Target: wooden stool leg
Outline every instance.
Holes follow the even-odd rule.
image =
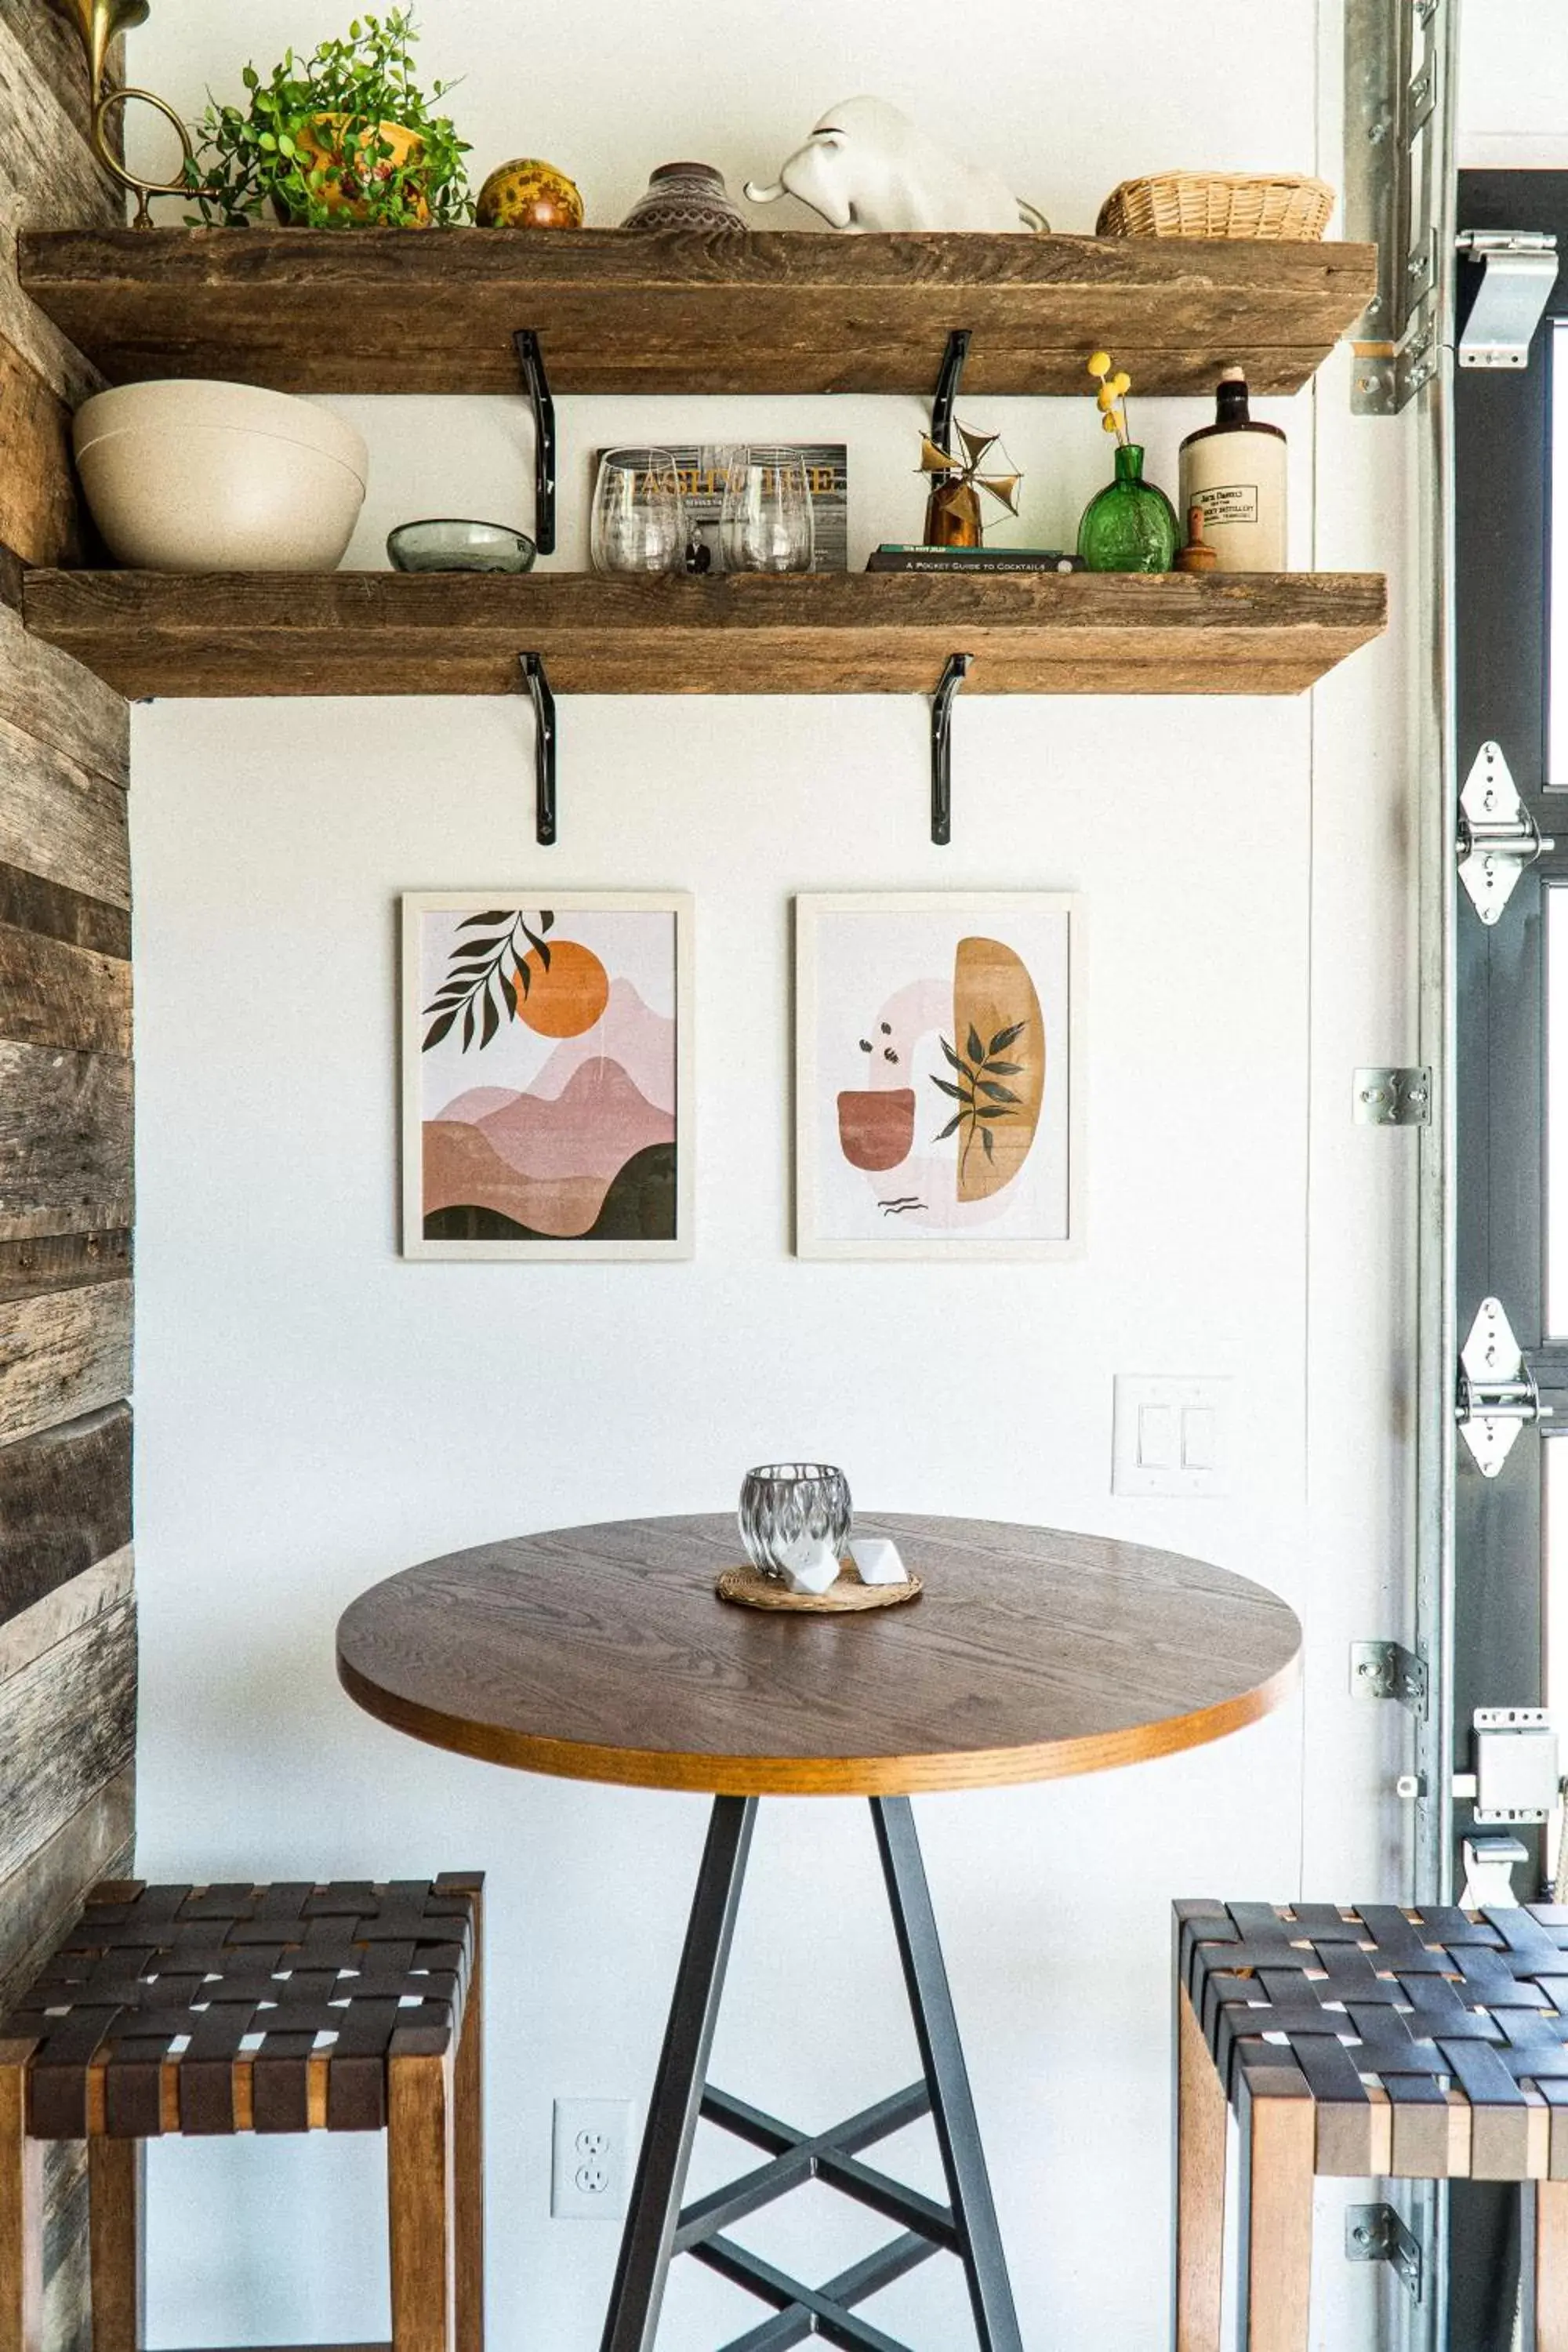
[[[1237,2335],[1238,2352],[1308,2352],[1315,2147],[1315,2105],[1302,2076],[1292,2067],[1242,2069],[1237,2108],[1242,2155],[1241,2305]]]
[[[0,2352],[42,2352],[43,2189],[44,2143],[28,2137],[26,2131],[26,2063],[34,2045],[29,2042],[0,2042]]]
[[[457,2352],[482,2352],[484,2338],[484,2238],[482,2076],[482,1895],[475,1893],[475,1958],[456,2062],[454,2140],[456,2221],[456,2314]]]
[[[1568,2181],[1542,2180],[1536,2187],[1534,2352],[1568,2352]]]
[[[395,2043],[388,2063],[388,2184],[393,2352],[456,2352],[455,2287],[456,2265],[453,2054],[398,2053]]]
[[[95,2136],[88,2141],[92,2352],[140,2352],[144,2337],[144,2273],[142,2222],[145,2166],[144,2142]]]
[[[1175,2273],[1173,2304],[1175,2352],[1220,2352],[1227,2113],[1226,2097],[1184,1986],[1177,1990]]]

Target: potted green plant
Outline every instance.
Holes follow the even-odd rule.
[[[436,82],[427,99],[415,80],[410,54],[416,34],[411,11],[394,9],[383,18],[368,14],[350,24],[346,39],[323,41],[307,60],[288,50],[267,79],[250,64],[241,76],[248,98],[243,106],[211,104],[198,130],[202,144],[185,176],[204,222],[242,226],[268,205],[289,223],[317,227],[446,226],[468,218],[472,211],[462,158],[468,152],[449,117],[433,110],[452,84]]]

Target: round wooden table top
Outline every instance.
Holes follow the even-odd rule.
[[[891,1534],[926,1589],[905,1607],[836,1617],[755,1612],[719,1601],[715,1576],[743,1557],[732,1515],[627,1521],[541,1534],[455,1553],[399,1573],[359,1596],[339,1622],[337,1669],[346,1691],[373,1716],[426,1742],[519,1769],[583,1780],[730,1794],[891,1794],[1034,1780],[1106,1769],[1210,1742],[1269,1713],[1294,1685],[1301,1635],[1294,1612],[1260,1586],[1195,1559],[1107,1538],[987,1521],[889,1514],[857,1516],[857,1532]]]

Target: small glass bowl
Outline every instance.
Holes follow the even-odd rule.
[[[773,1581],[786,1582],[788,1569],[799,1566],[830,1542],[836,1556],[841,1555],[852,1521],[851,1496],[844,1473],[833,1465],[805,1463],[781,1463],[758,1466],[745,1474],[737,1520],[747,1557],[753,1567]]]
[[[395,568],[404,572],[478,572],[514,574],[528,572],[535,562],[536,546],[527,535],[508,526],[447,517],[411,520],[393,530],[386,541],[387,554]]]

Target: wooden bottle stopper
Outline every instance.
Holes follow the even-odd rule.
[[[1201,507],[1194,505],[1189,508],[1187,516],[1188,540],[1174,557],[1173,570],[1182,572],[1206,573],[1215,570],[1218,559],[1216,551],[1205,541],[1203,534],[1204,517]]]

